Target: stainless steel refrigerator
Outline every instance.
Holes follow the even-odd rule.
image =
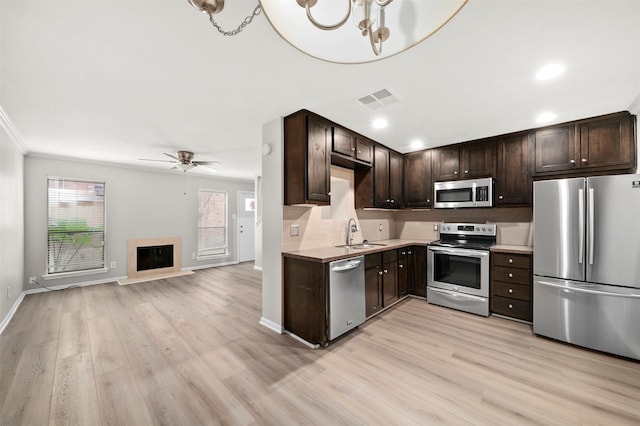
[[[533,329],[536,334],[598,350],[640,360],[640,175],[607,176],[540,181],[534,183],[534,296]]]

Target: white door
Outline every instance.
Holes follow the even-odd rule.
[[[239,191],[238,194],[237,222],[238,261],[241,262],[251,261],[255,259],[255,215],[256,201],[254,192],[249,192]]]

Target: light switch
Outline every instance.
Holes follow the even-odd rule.
[[[299,236],[299,225],[291,225],[290,228],[290,236]]]

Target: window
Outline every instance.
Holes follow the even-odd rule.
[[[56,178],[48,178],[48,241],[47,274],[54,274],[70,272],[104,269],[105,265],[104,243],[105,239],[105,182]]]
[[[227,193],[223,191],[209,190],[198,190],[198,257],[203,257],[228,254],[227,239],[228,232],[227,227]]]

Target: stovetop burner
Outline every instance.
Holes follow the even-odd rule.
[[[452,248],[463,248],[470,249],[487,250],[496,243],[496,224],[450,223],[442,223],[439,228],[440,232],[440,240],[430,244],[433,245]]]

